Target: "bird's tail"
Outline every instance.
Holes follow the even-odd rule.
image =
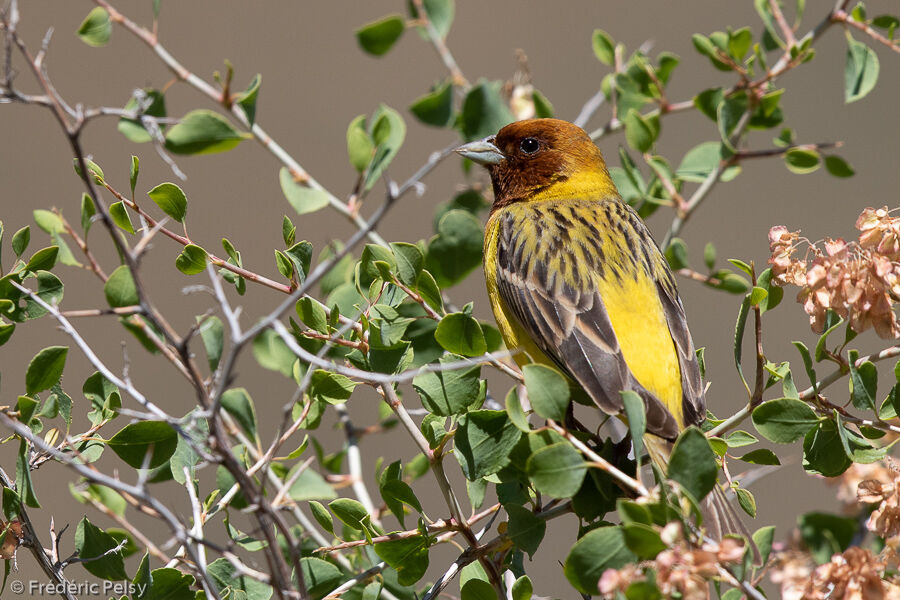
[[[721,540],[725,535],[734,534],[743,536],[749,542],[755,565],[761,565],[761,555],[748,529],[734,507],[729,501],[721,487],[717,484],[704,500],[700,507],[704,525],[708,536],[716,540]],[[644,438],[644,443],[652,462],[664,472],[666,472],[673,443],[648,433]]]

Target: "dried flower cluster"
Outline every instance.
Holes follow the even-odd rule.
[[[835,554],[829,562],[816,567],[807,553],[794,550],[778,553],[770,573],[770,580],[780,587],[781,599],[787,600],[900,600],[900,586],[883,578],[886,566],[883,558],[873,555],[870,550],[854,546],[839,554]]]
[[[827,479],[827,483],[835,483],[838,487],[836,496],[848,514],[858,514],[860,509],[859,485],[867,480],[890,481],[892,477],[889,468],[881,460],[873,463],[853,463],[840,477]]]
[[[853,499],[857,508],[861,504],[878,504],[866,523],[867,529],[885,540],[885,549],[877,557],[868,549],[853,546],[841,554],[835,554],[829,562],[816,567],[808,553],[794,549],[777,553],[771,572],[771,580],[780,586],[782,598],[789,600],[832,600],[900,600],[900,585],[893,579],[885,579],[885,571],[895,571],[900,543],[900,469],[889,457],[882,462],[869,465],[855,465],[843,475],[838,497],[849,504],[850,488],[854,488]]]
[[[656,584],[663,598],[680,598],[684,600],[705,600],[709,598],[709,579],[720,575],[722,565],[741,563],[745,550],[743,541],[732,538],[726,538],[719,543],[709,542],[703,544],[701,548],[693,548],[684,540],[679,523],[669,523],[660,535],[664,541],[670,544],[669,548],[659,553],[653,561],[649,561],[641,566],[627,565],[619,570],[607,569],[601,577],[598,585],[601,598],[613,598],[618,593],[624,593],[631,583],[647,580],[644,568],[653,569],[656,573]]]
[[[866,208],[856,222],[856,228],[861,232],[858,241],[846,242],[842,239],[826,239],[822,249],[783,226],[771,227],[769,235],[773,281],[780,285],[792,284],[802,288],[797,298],[809,316],[813,330],[820,333],[824,330],[826,313],[829,308],[842,318],[849,319],[852,329],[858,333],[872,327],[881,338],[900,338],[900,325],[893,311],[893,302],[900,299],[900,221],[900,217],[891,217],[888,208]],[[802,257],[794,255],[805,245],[806,249]]]
[[[872,512],[866,524],[868,529],[880,537],[885,538],[886,552],[892,552],[895,556],[900,543],[900,494],[898,490],[900,486],[900,468],[889,457],[885,461],[889,470],[889,477],[878,479],[867,479],[858,484],[857,495],[859,502],[869,504],[878,504],[877,508]]]

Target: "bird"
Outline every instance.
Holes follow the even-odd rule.
[[[487,168],[495,195],[485,229],[483,263],[489,300],[502,338],[519,366],[532,362],[553,366],[584,390],[603,413],[624,417],[623,390],[636,392],[644,402],[646,418],[645,444],[651,460],[665,473],[675,438],[687,427],[700,424],[706,416],[705,389],[684,310],[672,271],[642,218],[620,197],[600,150],[583,129],[565,120],[542,118],[513,122],[492,136],[457,147],[456,153]],[[710,536],[720,539],[729,532],[743,535],[752,545],[752,538],[718,484],[703,503],[704,523]]]

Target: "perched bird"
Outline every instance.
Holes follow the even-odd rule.
[[[685,427],[701,423],[705,416],[704,389],[694,348],[672,272],[642,219],[622,200],[608,172],[602,153],[583,130],[570,122],[554,119],[532,119],[509,124],[493,136],[461,146],[457,153],[489,169],[495,195],[485,233],[483,262],[489,298],[500,331],[508,348],[521,350],[514,358],[521,364],[533,361],[555,366],[584,390],[603,412],[617,416],[624,412],[621,390],[633,390],[644,400],[648,432],[644,440],[652,461],[665,472],[674,440]],[[739,533],[750,538],[744,525],[717,485],[706,501],[704,521],[711,536],[720,538],[726,533]]]

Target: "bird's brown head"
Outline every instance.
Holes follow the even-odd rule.
[[[515,122],[502,128],[496,135],[457,148],[459,154],[486,167],[491,175],[494,192],[493,211],[513,203],[533,200],[618,196],[617,191],[610,177],[601,152],[583,129],[566,121],[555,119],[533,119]]]

